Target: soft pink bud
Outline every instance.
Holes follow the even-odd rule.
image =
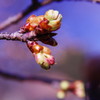
[[[50,69],[50,66],[55,64],[55,60],[53,56],[51,54],[51,50],[48,48],[44,46],[39,45],[37,42],[29,41],[28,40],[27,45],[28,47],[33,54],[37,63],[43,68],[46,69]]]
[[[81,98],[85,97],[85,91],[83,82],[79,81],[75,81],[77,82],[74,82],[75,89],[74,92],[77,96]]]
[[[34,54],[36,62],[42,67],[42,68],[48,70],[46,69],[50,69],[50,66],[54,64],[55,64],[55,60],[53,56],[48,54],[42,53],[36,53],[38,54]]]
[[[44,17],[49,21],[48,25],[51,27],[51,31],[54,31],[60,28],[61,24],[62,16],[63,15],[59,14],[60,13],[56,10],[49,10],[45,13]]]

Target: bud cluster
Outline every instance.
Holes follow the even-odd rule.
[[[26,43],[28,47],[34,56],[36,61],[41,67],[45,69],[49,69],[51,65],[54,65],[55,64],[55,60],[53,56],[52,57],[50,49],[44,46],[39,45],[36,41],[40,41],[45,44],[51,45],[52,46],[56,46],[57,44],[56,40],[53,38],[52,37],[56,35],[56,33],[52,33],[50,32],[55,31],[60,28],[61,24],[62,16],[63,15],[59,14],[59,12],[55,10],[49,10],[43,15],[38,16],[32,15],[26,20],[26,24],[22,27],[20,29],[20,33],[25,34],[26,34],[25,39],[26,37],[31,39],[29,41],[28,39]],[[34,39],[35,36],[35,41]]]
[[[58,11],[54,10],[49,10],[43,15],[38,16],[32,15],[27,19],[26,23],[22,28],[21,26],[21,30],[23,30],[23,32],[27,32],[34,31],[37,33],[35,34],[44,34],[49,33],[53,31],[55,31],[60,28],[61,24],[62,15],[61,14],[60,15]]]
[[[50,69],[50,66],[54,64],[55,64],[55,60],[53,56],[52,57],[50,49],[44,46],[39,45],[37,42],[32,41],[28,41],[27,44],[28,47],[32,53],[35,58],[36,61],[42,68],[48,70],[46,69]]]
[[[73,82],[71,83],[67,81],[61,81],[60,84],[60,89],[57,93],[57,98],[62,99],[66,98],[65,97],[65,94],[69,91],[73,92],[76,96],[80,98],[84,98],[85,96],[85,91],[83,82],[82,82],[78,80],[78,81]]]

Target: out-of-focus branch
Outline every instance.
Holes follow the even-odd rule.
[[[58,82],[63,81],[61,79],[57,79],[45,77],[37,76],[25,76],[13,74],[6,72],[0,70],[0,77],[2,77],[8,79],[19,81],[30,81],[28,80],[33,81],[39,81],[44,82],[50,84],[53,82],[56,82],[54,81]]]
[[[84,98],[85,97],[84,88],[83,82],[79,81],[66,80],[65,82],[65,79],[60,79],[50,78],[43,76],[45,77],[41,76],[25,76],[13,74],[6,72],[5,72],[1,70],[0,71],[0,77],[7,79],[9,79],[21,82],[26,81],[37,81],[45,83],[50,85],[56,88],[58,91],[56,96],[58,97],[56,98],[63,100],[65,98],[65,94],[69,91],[76,95],[76,96],[80,98]]]

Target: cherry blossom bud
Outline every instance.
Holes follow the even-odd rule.
[[[42,49],[43,51],[43,46],[39,45],[34,45],[32,48],[35,54],[36,52],[36,54],[39,53]]]
[[[20,29],[21,32],[25,33],[26,32],[35,31],[37,35],[38,34],[45,34],[56,30],[60,28],[61,24],[62,15],[60,14],[59,13],[57,10],[49,10],[43,15],[38,16],[32,15],[26,20],[26,24],[22,27]]]
[[[56,10],[49,10],[45,13],[44,17],[49,21],[48,25],[51,26],[51,31],[54,31],[60,28],[61,24],[62,16],[63,15],[59,14],[60,13]]]
[[[63,100],[65,97],[65,92],[61,90],[60,89],[57,93],[57,97],[58,99],[62,99]]]
[[[38,16],[32,15],[27,19],[26,23],[30,23],[30,25],[34,28],[39,25],[39,24],[44,18],[44,16],[42,15]]]
[[[60,85],[61,89],[65,91],[69,88],[70,84],[69,82],[64,80],[65,81],[61,81]]]
[[[48,69],[50,69],[50,66],[55,64],[55,60],[53,56],[52,57],[50,49],[44,46],[39,45],[37,42],[29,41],[28,40],[27,45],[28,47],[33,54],[37,63],[43,68],[47,70]]]
[[[49,55],[51,54],[51,50],[48,48],[44,46],[43,47],[43,51],[42,52],[46,54],[50,54]]]
[[[50,66],[54,64],[55,63],[54,58],[52,55],[50,55],[43,53],[36,53],[38,54],[34,54],[36,62],[42,67],[42,68],[48,70],[46,69],[50,69]]]
[[[73,85],[75,86],[75,91],[74,92],[77,96],[81,98],[85,97],[85,91],[83,82],[79,81],[76,81],[76,83],[75,81]]]

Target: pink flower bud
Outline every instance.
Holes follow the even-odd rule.
[[[44,17],[49,21],[48,24],[51,28],[51,31],[54,31],[60,28],[61,24],[62,16],[63,15],[59,14],[60,13],[56,10],[49,10],[45,13]]]
[[[75,89],[74,92],[78,97],[83,98],[85,97],[85,90],[83,82],[79,81],[75,81],[77,82],[74,82]]]
[[[55,64],[55,60],[53,56],[48,54],[42,53],[36,53],[38,54],[34,54],[36,62],[42,67],[42,68],[48,70],[46,69],[50,69],[50,66],[54,64]]]
[[[27,44],[28,47],[33,54],[37,63],[43,68],[46,69],[50,69],[50,66],[55,64],[55,60],[53,56],[51,54],[51,50],[48,48],[44,46],[38,45],[38,43],[33,41],[28,41]]]

